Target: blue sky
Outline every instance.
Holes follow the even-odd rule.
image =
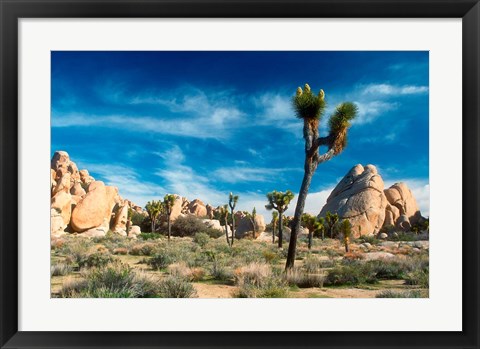
[[[347,148],[342,154],[319,166],[312,182],[306,208],[307,212],[318,214],[331,190],[350,168],[358,163],[376,165],[387,186],[402,180],[410,186],[424,215],[429,215],[428,112],[429,83],[428,52],[325,52],[321,51],[233,52],[58,52],[52,52],[52,118],[51,151],[66,150],[81,169],[86,168],[97,179],[118,187],[121,195],[143,206],[148,200],[161,198],[167,193],[175,193],[193,199],[198,198],[215,206],[226,203],[230,190],[240,196],[239,209],[251,210],[254,205],[260,213],[265,213],[265,193],[274,190],[298,192],[302,180],[304,158],[301,120],[296,119],[291,104],[291,99],[297,87],[309,83],[314,91],[324,89],[328,106],[320,130],[325,135],[328,117],[337,104],[343,101],[352,101],[359,105],[359,115],[350,129]],[[293,212],[294,202],[288,211]]]

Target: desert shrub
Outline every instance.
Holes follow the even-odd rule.
[[[150,240],[155,240],[159,239],[163,237],[161,234],[157,233],[143,233],[143,232],[137,236],[141,239],[145,241]]]
[[[390,290],[386,290],[382,291],[376,295],[376,298],[424,298],[424,297],[420,291],[416,290],[401,292]]]
[[[59,249],[63,247],[65,243],[65,240],[60,238],[52,238],[51,241],[51,250],[54,250]]]
[[[405,264],[400,261],[396,260],[376,260],[367,262],[371,266],[373,270],[376,274],[376,279],[403,279],[405,274]]]
[[[172,264],[167,267],[167,271],[173,276],[184,278],[190,281],[199,281],[203,279],[205,275],[205,270],[200,267],[189,268],[185,262],[181,262]]]
[[[244,284],[237,289],[233,294],[233,297],[240,298],[288,298],[289,294],[287,285],[284,281],[279,278],[275,277],[269,277],[263,281],[262,285]]]
[[[130,219],[132,223],[132,225],[142,226],[143,222],[146,220],[146,216],[133,210],[131,210],[131,217]]]
[[[206,230],[205,228],[202,232],[208,235],[210,238],[215,239],[220,238],[220,237],[225,235],[225,232],[214,228],[210,228],[208,226]]]
[[[183,217],[178,217],[173,223],[171,227],[171,231],[173,236],[178,236],[182,237],[187,236],[193,236],[198,233],[202,232],[206,232],[211,229],[206,226],[201,219],[191,215],[188,215]]]
[[[364,283],[375,283],[379,280],[377,280],[375,271],[369,266],[371,265],[367,263],[363,264],[357,263],[352,263],[345,265],[337,266],[330,270],[329,270],[325,279],[325,285],[330,285],[334,286],[343,285],[356,285]]]
[[[113,249],[113,254],[118,255],[124,255],[128,254],[128,249],[123,247],[120,247]]]
[[[67,281],[63,286],[61,292],[61,297],[101,298],[138,298],[155,297],[160,295],[160,282],[151,276],[141,273],[137,273],[127,265],[119,262],[114,262],[100,268],[93,268],[83,272],[82,279],[72,280]]]
[[[291,286],[297,286],[301,288],[319,287],[323,287],[323,285],[326,277],[322,274],[311,274],[304,271],[299,268],[295,268],[286,273],[286,279],[287,283]]]
[[[210,237],[207,233],[199,232],[201,233],[196,233],[194,236],[193,241],[202,247],[206,246],[210,239]]]
[[[365,235],[360,237],[355,241],[359,244],[364,243],[369,243],[372,245],[376,245],[380,243],[382,241],[378,239],[373,235]]]
[[[389,240],[394,241],[414,241],[418,240],[418,238],[416,234],[412,232],[407,232],[399,231],[394,233],[389,236]]]
[[[281,254],[278,253],[278,249],[273,250],[271,249],[267,249],[262,252],[265,262],[268,263],[273,264],[279,261],[281,257]]]
[[[62,263],[56,263],[51,265],[50,271],[51,276],[63,276],[68,274],[72,272],[73,270],[72,266],[68,264]]]
[[[248,264],[256,262],[260,263],[265,260],[263,253],[264,247],[262,244],[248,240],[243,239],[236,241],[231,251],[232,256],[241,261],[241,264]]]
[[[165,268],[176,261],[174,259],[168,251],[164,250],[162,250],[157,252],[152,256],[152,258],[148,260],[148,264],[154,269],[156,270],[160,270]]]
[[[162,281],[159,288],[160,289],[159,296],[163,298],[189,298],[196,297],[197,294],[192,284],[185,279],[180,277],[173,276],[169,276]]]
[[[429,288],[429,272],[428,267],[426,270],[420,269],[415,270],[407,274],[405,279],[405,283],[408,285],[412,285],[419,286],[423,288]]]
[[[156,246],[155,244],[148,242],[144,243],[142,243],[133,245],[130,250],[130,254],[132,255],[139,256],[149,256],[153,254],[155,250]]]
[[[109,254],[97,252],[94,252],[83,257],[78,263],[79,267],[82,268],[102,267],[105,266],[110,263],[114,260],[112,256]]]
[[[84,239],[78,238],[73,240],[72,240],[62,246],[61,251],[64,254],[73,262],[77,264],[84,259],[87,254],[88,254],[91,247],[90,242]]]
[[[322,267],[322,261],[317,257],[311,254],[307,255],[303,262],[303,266],[306,272],[309,273],[315,273],[319,271]]]
[[[251,285],[259,287],[261,286],[271,277],[272,273],[271,267],[267,264],[255,263],[251,263],[247,265],[239,268],[235,270],[235,280],[236,284],[240,286],[247,285]]]
[[[365,256],[364,255],[363,253],[359,252],[355,252],[349,251],[344,254],[343,258],[349,260],[363,260]]]

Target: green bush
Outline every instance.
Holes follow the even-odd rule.
[[[87,268],[97,267],[101,267],[105,266],[113,261],[115,259],[109,254],[99,252],[95,252],[87,255],[82,258],[78,263],[79,267],[82,268],[86,267]]]
[[[201,232],[200,233],[196,233],[193,239],[193,241],[202,247],[206,246],[210,239],[209,235],[205,233]]]
[[[193,236],[198,233],[204,232],[210,235],[208,232],[212,229],[208,228],[204,222],[200,219],[192,215],[188,215],[183,217],[178,217],[173,223],[171,227],[171,232],[173,236],[178,236],[182,237],[189,236]],[[219,235],[222,235],[221,231]]]
[[[50,269],[51,273],[51,276],[64,276],[72,272],[73,270],[72,266],[68,264],[62,263],[54,263],[56,264],[52,264]]]
[[[277,277],[271,277],[263,281],[262,285],[244,284],[241,286],[233,293],[233,297],[240,298],[288,298],[289,294],[287,284],[282,280]]]
[[[420,291],[416,290],[401,292],[389,290],[385,290],[376,295],[376,298],[425,298]]]
[[[295,268],[286,273],[286,279],[287,283],[291,286],[297,286],[300,288],[323,287],[324,282],[326,277],[322,274],[311,274],[306,272],[299,268]]]
[[[196,293],[195,289],[192,284],[185,279],[180,277],[173,276],[169,276],[162,281],[160,285],[160,289],[159,296],[163,298],[189,298],[196,297]]]
[[[82,279],[66,282],[63,286],[61,292],[61,297],[88,298],[141,298],[158,297],[161,292],[160,282],[156,279],[143,273],[137,273],[127,265],[123,264],[119,262],[115,262],[99,268],[92,268],[82,273]]]
[[[142,233],[137,236],[141,238],[141,239],[145,241],[150,240],[155,240],[159,239],[163,237],[161,234],[157,233]]]
[[[165,250],[161,250],[156,253],[148,260],[148,264],[154,269],[156,270],[160,270],[165,268],[169,265],[175,262],[175,260],[169,252]]]
[[[142,243],[133,245],[130,250],[129,252],[131,255],[140,256],[149,256],[153,254],[156,249],[156,245],[152,243],[148,242],[144,243]]]
[[[406,278],[405,279],[405,283],[408,285],[412,285],[419,286],[423,288],[429,288],[429,272],[428,267],[426,270],[418,269],[407,274]]]

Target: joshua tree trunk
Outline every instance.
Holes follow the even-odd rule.
[[[152,217],[151,226],[151,232],[154,233],[155,231],[155,223],[153,218]]]
[[[234,214],[232,209],[232,224],[231,229],[232,227],[231,242],[231,246],[233,246],[235,234],[235,219]]]
[[[286,269],[290,269],[293,268],[294,264],[296,248],[297,236],[300,229],[301,223],[301,217],[303,213],[306,199],[311,181],[314,172],[314,168],[311,158],[307,158],[305,166],[305,171],[304,176],[300,190],[295,211],[292,227],[288,252],[286,265]]]
[[[309,231],[308,242],[308,249],[310,250],[312,246],[313,234],[313,232],[311,231]]]
[[[279,231],[278,244],[278,248],[282,248],[283,246],[283,212],[279,211]]]
[[[168,230],[168,241],[170,241],[171,233],[171,214],[168,214],[167,222]]]
[[[273,245],[275,242],[275,236],[276,224],[274,221],[273,225],[272,240]]]

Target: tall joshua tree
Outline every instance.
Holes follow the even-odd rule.
[[[345,245],[345,250],[348,254],[349,250],[349,246],[351,235],[351,224],[348,219],[347,221],[346,219],[338,223],[339,227],[339,229],[343,237],[344,247]]]
[[[167,194],[164,198],[163,204],[165,209],[165,212],[167,217],[168,237],[168,241],[170,241],[171,233],[171,216],[173,207],[175,203],[176,198],[175,195],[171,194]]]
[[[151,232],[154,233],[155,231],[155,223],[158,216],[161,212],[163,207],[162,203],[159,199],[158,201],[153,200],[146,203],[145,209],[146,209],[148,214],[151,221]]]
[[[335,229],[336,231],[338,220],[339,222],[339,217],[337,213],[332,213],[328,211],[325,216],[326,228],[328,232],[328,236],[331,238],[333,238],[335,234]]]
[[[290,203],[294,196],[294,195],[289,189],[285,193],[281,192],[274,191],[267,194],[267,198],[270,203],[264,206],[268,210],[274,210],[278,211],[279,219],[279,230],[278,247],[282,249],[283,241],[283,234],[282,230],[283,226],[283,214],[288,208],[289,203]]]
[[[224,221],[225,227],[225,233],[228,247],[229,246],[231,246],[230,240],[228,234],[228,214],[229,214],[228,210],[228,206],[226,203],[225,205],[219,208],[219,211],[220,219]]]
[[[235,233],[235,219],[234,210],[238,201],[239,198],[238,195],[233,195],[232,191],[231,193],[230,191],[229,198],[229,206],[231,211],[232,223],[232,230],[230,246],[234,246],[233,245]]]
[[[338,105],[335,110],[329,121],[329,135],[325,137],[319,137],[319,124],[324,113],[326,105],[324,91],[320,90],[317,96],[306,83],[303,91],[299,86],[293,99],[293,104],[297,117],[303,120],[304,124],[303,129],[303,137],[305,141],[305,152],[304,175],[300,189],[294,216],[286,265],[286,269],[293,269],[295,258],[297,237],[301,222],[301,217],[303,213],[306,199],[312,178],[319,164],[327,161],[341,153],[346,146],[347,142],[347,130],[350,125],[350,121],[355,118],[358,110],[357,106],[350,102],[345,102]],[[327,149],[326,153],[320,154],[319,148],[326,145]]]
[[[272,228],[272,242],[274,245],[275,241],[275,235],[276,227],[278,220],[278,216],[279,216],[277,211],[272,211],[272,222],[271,220]]]

